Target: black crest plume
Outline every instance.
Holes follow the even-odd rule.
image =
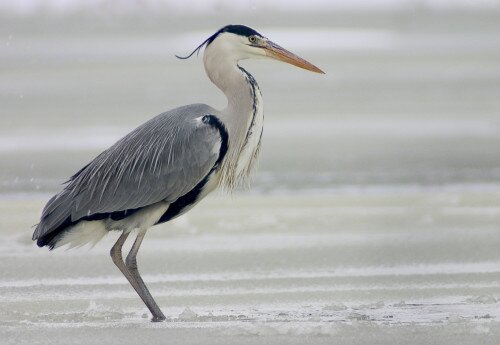
[[[246,36],[246,37],[254,35],[261,37],[263,37],[261,34],[254,30],[249,27],[242,25],[227,25],[219,30],[209,37],[204,41],[188,55],[183,57],[176,55],[175,56],[180,59],[188,59],[196,52],[197,56],[202,48],[206,45],[207,46],[211,44],[215,40],[218,35],[222,33],[227,32],[242,36]]]

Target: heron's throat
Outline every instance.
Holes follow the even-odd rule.
[[[237,65],[236,61],[212,59],[205,57],[205,66],[207,74],[212,82],[226,95],[228,103],[226,108],[218,114],[228,130],[229,138],[229,149],[221,166],[221,185],[226,188],[232,189],[238,185],[248,182],[256,164],[260,147],[263,125],[263,111],[261,94],[255,79],[244,69]]]
[[[248,73],[240,68],[235,60],[228,58],[221,58],[220,56],[211,54],[206,54],[204,58],[205,68],[207,74],[209,78],[225,95],[228,102],[227,109],[231,108],[232,110],[237,111],[253,108],[253,97],[249,91],[249,86]]]

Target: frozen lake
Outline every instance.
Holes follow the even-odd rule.
[[[141,301],[107,255],[118,234],[111,234],[92,249],[46,251],[31,242],[32,225],[37,222],[42,206],[67,177],[134,127],[158,113],[182,104],[204,102],[222,108],[225,101],[204,75],[200,58],[180,62],[173,55],[188,52],[225,22],[214,16],[195,21],[157,16],[120,17],[112,21],[82,13],[56,18],[43,15],[22,20],[2,15],[0,61],[0,344],[166,344],[470,344],[500,344],[500,96],[500,13],[493,10],[459,11],[432,11],[418,5],[389,8],[382,11],[338,10],[303,16],[298,13],[235,13],[231,20],[254,26],[272,39],[326,70],[326,77],[270,62],[244,62],[262,88],[266,110],[263,153],[259,170],[251,189],[236,192],[232,197],[215,194],[177,221],[156,227],[148,233],[138,259],[144,279],[166,315],[168,322],[152,324]]]
[[[232,199],[212,197],[187,216],[149,232],[140,255],[140,269],[168,319],[163,325],[148,322],[149,315],[135,293],[111,262],[108,252],[118,234],[111,234],[91,250],[47,252],[31,245],[29,226],[42,204],[42,200],[23,199],[2,200],[0,205],[5,212],[1,222],[0,266],[3,278],[0,287],[0,330],[8,340],[27,342],[71,338],[73,343],[96,342],[134,344],[142,338],[158,342],[167,337],[197,344],[210,335],[208,343],[259,343],[275,341],[287,343],[330,343],[334,338],[337,343],[382,343],[403,337],[411,344],[431,343],[494,344],[500,339],[499,309],[500,273],[500,238],[497,227],[500,220],[500,189],[488,192],[452,191],[409,192],[360,195],[340,192],[333,196],[239,196]]]
[[[112,234],[91,250],[49,252],[34,247],[30,242],[29,221],[35,218],[42,203],[38,200],[2,201],[0,261],[2,280],[0,287],[0,330],[9,340],[27,342],[70,336],[74,343],[96,342],[133,344],[143,337],[157,341],[168,336],[194,344],[210,334],[210,343],[262,343],[278,339],[287,343],[329,343],[334,339],[340,343],[368,343],[366,338],[383,343],[395,337],[405,337],[408,343],[495,343],[499,340],[500,242],[497,225],[500,220],[500,190],[485,193],[463,192],[411,192],[380,195],[358,195],[338,193],[334,196],[239,196],[232,199],[213,197],[199,206],[198,210],[166,226],[160,226],[149,232],[140,255],[140,267],[153,293],[169,320],[162,324],[151,324],[145,308],[132,289],[111,262],[108,252],[118,234]]]

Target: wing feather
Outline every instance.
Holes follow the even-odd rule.
[[[173,202],[193,189],[211,170],[220,156],[216,149],[222,143],[219,131],[207,123],[195,119],[216,112],[211,108],[202,104],[183,107],[161,114],[140,126],[98,156],[70,179],[64,189],[47,203],[42,213],[41,221],[32,237],[36,239],[56,229],[69,217],[74,222],[88,216],[140,208],[162,201]]]

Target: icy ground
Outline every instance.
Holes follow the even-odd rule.
[[[445,2],[452,7],[457,1],[382,1],[389,6],[366,12],[373,1],[340,1],[360,9],[317,10],[306,0],[302,10],[288,12],[290,2],[280,1],[276,11],[255,1],[241,1],[242,12],[233,13],[222,6],[193,19],[190,6],[189,16],[133,11],[137,16],[114,17],[110,0],[102,7],[83,0],[95,12],[48,16],[44,5],[33,16],[13,17],[0,13],[0,161],[0,345],[7,344],[229,344],[405,344],[500,344],[500,26],[500,13],[491,1],[458,1],[468,4],[458,11],[433,6]],[[110,235],[92,250],[50,252],[35,247],[29,237],[43,205],[68,177],[126,133],[160,112],[185,104],[201,101],[220,109],[226,102],[204,74],[201,57],[180,62],[174,55],[188,53],[216,29],[230,22],[247,24],[328,72],[322,77],[281,64],[263,61],[245,61],[242,65],[252,73],[263,90],[266,118],[260,167],[250,193],[232,198],[211,197],[178,221],[150,230],[138,258],[141,272],[169,321],[153,325],[143,304],[107,255],[117,234]],[[116,8],[124,4],[142,7],[149,1],[115,1]],[[75,1],[57,1],[72,7]]]
[[[70,344],[139,344],[146,340],[150,344],[164,344],[169,338],[182,343],[245,344],[398,344],[403,341],[409,344],[496,344],[500,341],[500,238],[496,227],[500,218],[500,191],[475,193],[442,190],[429,192],[415,191],[358,195],[344,192],[335,197],[312,195],[295,198],[287,196],[238,196],[231,199],[215,197],[204,202],[197,211],[171,224],[149,231],[139,258],[139,265],[145,279],[168,319],[159,325],[151,323],[146,309],[109,259],[108,251],[116,235],[112,234],[93,249],[47,251],[34,247],[30,240],[29,220],[36,218],[42,200],[19,199],[0,202],[5,212],[1,219],[0,270],[0,332],[2,344],[42,343],[53,344],[55,340]]]

